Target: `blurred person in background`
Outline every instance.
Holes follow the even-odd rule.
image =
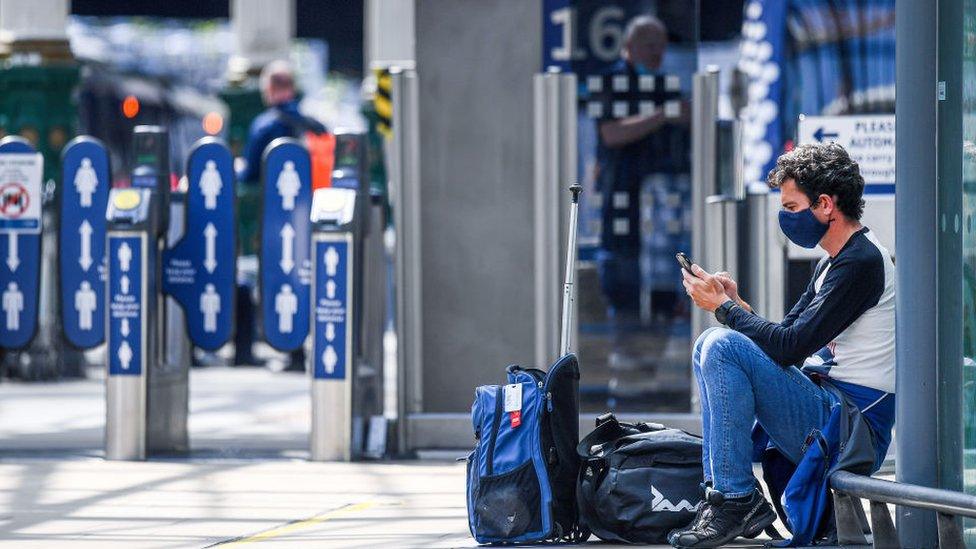
[[[291,65],[285,60],[275,60],[265,66],[259,77],[260,92],[267,109],[255,118],[251,124],[245,145],[243,161],[237,172],[238,180],[246,186],[255,186],[261,183],[262,159],[264,151],[271,142],[282,137],[301,138],[308,134],[323,134],[328,132],[323,124],[299,112],[299,98]],[[237,329],[235,337],[236,356],[235,365],[258,363],[252,353],[255,331],[256,308],[251,296],[252,289],[239,281],[237,296]],[[304,370],[304,351],[300,349],[291,353],[290,363],[285,369],[292,370]]]
[[[632,370],[650,368],[647,341],[639,335],[647,330],[647,322],[668,326],[674,318],[688,312],[679,298],[680,279],[673,274],[673,253],[687,248],[688,233],[685,223],[688,186],[687,100],[664,73],[662,65],[668,44],[669,31],[661,20],[651,15],[638,15],[627,24],[619,59],[607,72],[612,76],[626,75],[631,83],[643,76],[653,76],[660,81],[653,92],[641,92],[655,100],[653,112],[619,117],[606,116],[598,122],[596,187],[601,196],[601,244],[596,256],[601,290],[606,301],[608,318],[614,326],[614,339],[609,359],[610,370]],[[651,222],[642,230],[641,194],[650,196]],[[679,110],[665,107],[679,101]],[[648,258],[642,274],[642,253]],[[642,320],[642,296],[647,317]],[[658,266],[664,261],[664,271]]]

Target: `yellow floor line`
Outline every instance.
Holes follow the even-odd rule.
[[[292,533],[299,530],[305,529],[335,518],[352,513],[369,509],[377,506],[381,503],[374,501],[367,501],[362,503],[351,504],[302,520],[297,521],[230,541],[218,544],[222,547],[230,547],[243,544],[264,541]]]

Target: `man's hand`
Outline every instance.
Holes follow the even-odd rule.
[[[722,285],[726,295],[740,306],[750,312],[752,311],[751,306],[742,299],[739,294],[737,284],[732,277],[730,273],[722,271],[723,272],[716,272],[714,276]]]
[[[711,312],[730,299],[721,281],[715,276],[708,273],[696,264],[692,265],[693,276],[682,268],[683,284],[688,294],[699,308]]]

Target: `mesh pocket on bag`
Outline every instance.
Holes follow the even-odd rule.
[[[475,514],[478,537],[495,538],[513,538],[527,533],[541,530],[542,525],[541,508],[541,497],[539,483],[532,461],[530,460],[513,470],[502,474],[480,478],[475,504]]]

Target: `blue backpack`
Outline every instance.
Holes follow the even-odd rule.
[[[580,460],[576,452],[579,429],[579,368],[576,355],[569,353],[559,359],[548,371],[511,365],[507,369],[507,385],[483,385],[476,389],[472,412],[476,446],[467,459],[467,506],[470,532],[479,543],[523,543],[557,541],[581,542],[589,537],[589,532],[580,526],[575,493]]]

